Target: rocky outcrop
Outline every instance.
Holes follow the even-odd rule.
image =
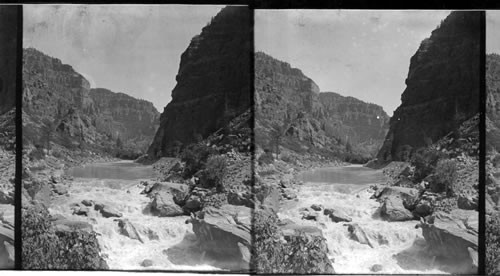
[[[279,137],[281,146],[299,153],[307,151],[324,155],[334,155],[342,158],[345,153],[355,152],[367,156],[374,155],[381,145],[387,130],[389,118],[380,106],[363,102],[352,97],[345,97],[333,92],[322,92],[312,79],[306,76],[298,69],[292,67],[287,63],[275,59],[259,51],[255,56],[255,127],[256,143],[259,147],[276,151],[276,137]]]
[[[457,11],[451,13],[431,35],[431,36],[423,41],[415,54],[411,59],[409,71],[406,81],[407,86],[401,97],[401,104],[396,110],[390,121],[390,128],[383,145],[377,156],[379,161],[386,162],[393,160],[403,160],[406,154],[419,148],[431,145],[449,133],[457,130],[461,123],[469,119],[479,112],[480,56],[480,12],[469,12]]]
[[[159,113],[150,102],[139,100],[121,93],[117,93],[104,89],[91,89],[89,82],[69,65],[63,63],[58,59],[48,56],[33,48],[23,50],[23,124],[24,130],[23,135],[29,144],[39,145],[49,148],[47,141],[69,148],[119,149],[130,145],[136,148],[142,148],[144,153],[154,134],[158,123]]]
[[[469,271],[464,273],[472,273],[477,271],[478,230],[478,212],[474,211],[468,211],[457,209],[448,214],[443,212],[437,212],[432,216],[423,221],[423,218],[418,226],[421,227],[423,235],[428,245],[431,256],[436,256],[451,260],[458,264],[469,264]]]
[[[194,37],[186,50],[182,55],[178,73],[176,77],[177,83],[172,92],[172,100],[165,108],[160,119],[160,126],[148,151],[150,156],[157,157],[174,155],[171,149],[180,143],[186,145],[208,137],[218,130],[227,126],[229,122],[250,109],[252,92],[250,88],[251,74],[251,67],[250,60],[252,51],[251,36],[251,13],[247,7],[229,6],[221,10],[207,26],[203,28],[200,34]],[[248,126],[251,120],[246,122]]]
[[[247,207],[230,205],[226,204],[218,208],[210,207],[205,209],[196,215],[192,215],[191,220],[187,220],[193,225],[193,231],[196,235],[201,247],[201,250],[218,258],[227,258],[238,261],[243,269],[248,269],[250,264],[251,240],[251,209]]]

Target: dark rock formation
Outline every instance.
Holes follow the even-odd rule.
[[[259,51],[255,56],[255,128],[256,144],[260,147],[276,151],[276,137],[281,135],[281,146],[297,152],[314,152],[325,155],[334,155],[338,157],[343,153],[354,151],[366,155],[374,155],[378,150],[386,134],[389,118],[380,106],[363,102],[352,97],[345,97],[333,92],[321,92],[318,86],[298,69],[292,67],[287,63],[275,59]]]
[[[10,110],[15,106],[16,92],[16,81],[17,37],[17,30],[18,6],[2,6],[0,9],[0,115]]]
[[[466,12],[458,11],[451,13],[431,35],[430,38],[423,40],[415,55],[411,58],[409,72],[406,81],[407,87],[403,93],[401,99],[402,103],[396,110],[390,121],[390,129],[387,135],[383,146],[377,156],[379,160],[385,162],[404,159],[405,152],[409,152],[432,144],[451,132],[456,131],[462,123],[475,115],[479,110],[479,92],[480,76],[479,72],[480,34],[480,12]]]
[[[158,123],[159,113],[150,102],[133,98],[122,93],[115,93],[105,89],[90,89],[90,83],[69,65],[63,63],[58,59],[50,57],[32,48],[23,50],[23,124],[24,130],[23,135],[28,143],[41,145],[47,147],[45,139],[70,149],[77,147],[90,147],[96,149],[120,148],[131,144],[135,148],[142,148],[143,152],[151,141]]]
[[[194,37],[186,50],[182,55],[178,74],[176,78],[177,84],[172,93],[172,100],[165,108],[160,119],[160,126],[148,151],[149,155],[155,157],[172,155],[171,149],[179,143],[186,145],[207,137],[218,130],[227,126],[229,122],[251,108],[251,93],[250,89],[251,73],[250,62],[252,46],[251,35],[250,13],[247,7],[230,6],[221,10],[207,26],[203,28],[200,34]]]

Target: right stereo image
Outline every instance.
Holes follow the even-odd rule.
[[[486,11],[486,68],[485,72],[486,86],[486,137],[485,141],[486,153],[485,188],[486,192],[485,199],[485,221],[486,225],[485,242],[486,251],[485,256],[486,274],[500,274],[500,213],[498,208],[500,201],[500,142],[500,33],[500,11]]]

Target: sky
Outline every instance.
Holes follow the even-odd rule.
[[[262,51],[280,60],[290,63],[292,67],[301,69],[304,74],[316,82],[322,92],[331,91],[346,96],[350,96],[382,106],[388,115],[392,116],[393,112],[401,103],[401,95],[406,87],[405,82],[409,69],[410,59],[416,52],[422,40],[430,36],[432,32],[451,11],[436,11],[354,10],[255,10],[255,51]]]
[[[486,53],[495,53],[500,54],[500,11],[496,10],[494,11],[487,11],[486,14]]]
[[[125,93],[134,97],[151,101],[161,113],[171,99],[171,92],[176,84],[175,77],[179,69],[180,57],[188,46],[192,37],[200,33],[202,28],[224,7],[213,5],[199,5],[195,6],[183,5],[89,5],[24,5],[23,26],[24,30],[23,47],[33,47],[72,66],[78,72],[88,79],[92,88],[106,88],[112,91]]]

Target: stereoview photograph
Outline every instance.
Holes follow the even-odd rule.
[[[255,10],[255,177],[254,252],[255,270],[260,273],[321,274],[398,274],[477,273],[478,257],[479,90],[480,84],[480,26],[481,12],[456,11],[282,10]]]
[[[22,241],[23,269],[210,271],[248,271],[250,265],[252,189],[251,172],[251,101],[251,12],[247,6],[173,5],[148,6],[144,5],[24,5],[23,85],[23,158]]]

